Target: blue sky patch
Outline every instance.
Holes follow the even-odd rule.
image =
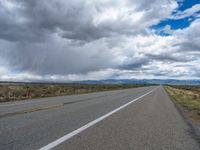
[[[152,29],[160,29],[166,26],[166,25],[170,25],[172,30],[182,29],[188,27],[191,23],[191,22],[195,20],[195,17],[186,17],[186,18],[174,20],[175,19],[168,19],[163,21],[156,25],[152,26]]]
[[[178,19],[168,19],[164,20],[157,24],[150,27],[152,29],[156,31],[156,34],[163,36],[167,36],[171,34],[168,33],[165,33],[163,30],[164,27],[168,25],[170,26],[172,30],[182,29],[187,27],[191,25],[190,24],[197,18],[193,16],[189,16],[184,18]],[[176,15],[177,12],[184,11],[187,9],[188,9],[195,5],[200,3],[200,0],[186,0],[178,2],[179,6],[177,10],[172,13],[172,15]],[[199,13],[200,13],[200,12],[196,12]]]
[[[178,10],[183,11],[189,8],[190,8],[195,5],[200,3],[200,0],[186,0],[178,2],[179,6]]]

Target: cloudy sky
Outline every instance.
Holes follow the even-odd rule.
[[[72,0],[0,0],[0,81],[60,81],[90,80],[113,79],[150,79],[154,78],[159,79],[200,79],[200,4],[199,0]]]

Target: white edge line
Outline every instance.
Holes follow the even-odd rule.
[[[77,129],[71,132],[56,140],[41,148],[38,150],[49,150],[55,147],[71,138],[76,135],[90,127],[96,124],[106,118],[110,116],[120,110],[126,107],[132,103],[140,99],[153,92],[158,88],[160,87],[161,86],[154,88],[154,89],[147,93],[127,103],[108,113],[92,121]]]

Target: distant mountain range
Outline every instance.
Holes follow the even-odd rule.
[[[79,81],[78,81],[74,83],[90,84],[162,84],[179,85],[200,85],[200,80],[184,80],[168,79],[110,79],[106,80],[95,80]]]
[[[179,85],[200,85],[200,80],[185,80],[167,79],[108,79],[106,80],[89,80],[81,81],[63,82],[49,82],[47,81],[43,82],[39,81],[35,82],[4,82],[0,82],[1,84],[18,83],[51,83],[68,84],[162,84]]]

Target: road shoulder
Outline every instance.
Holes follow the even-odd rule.
[[[165,90],[166,92],[170,98],[170,99],[173,103],[176,108],[181,116],[184,118],[185,123],[189,126],[191,130],[191,134],[196,141],[198,142],[198,143],[200,147],[200,128],[199,124],[195,122],[195,121],[191,119],[192,112],[190,112],[182,107],[182,106],[179,105],[169,93],[165,88]]]

